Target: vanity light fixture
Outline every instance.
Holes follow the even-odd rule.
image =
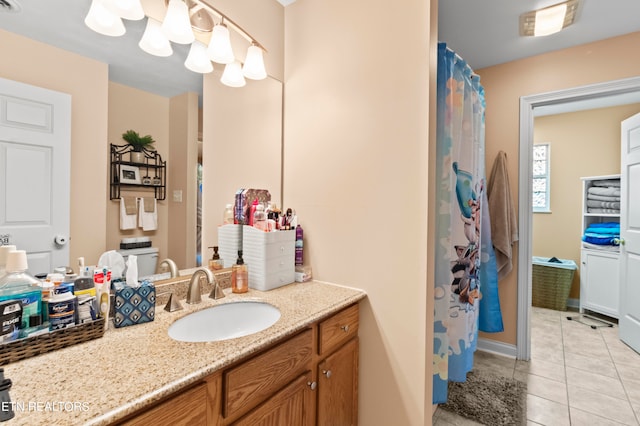
[[[570,0],[541,9],[524,13],[520,17],[520,36],[544,36],[556,33],[567,27],[575,22],[576,17],[579,5],[579,0]]]
[[[213,65],[211,61],[226,65],[220,81],[224,84],[233,87],[243,87],[246,83],[245,78],[260,80],[267,77],[263,56],[265,49],[259,42],[238,25],[210,4],[208,0],[165,0],[167,10],[164,20],[160,22],[149,16],[145,31],[139,43],[140,48],[149,54],[165,57],[173,54],[171,43],[192,44],[184,66],[193,72],[206,73],[213,71]],[[143,19],[145,15],[140,0],[92,0],[91,7],[85,19],[85,25],[102,35],[117,36],[123,35],[126,30],[122,19],[133,20]],[[232,29],[250,43],[243,65],[236,60],[231,43],[229,29]]]
[[[220,81],[224,84],[230,87],[242,87],[246,85],[246,82],[240,64],[237,60],[233,62],[225,65],[225,68]]]

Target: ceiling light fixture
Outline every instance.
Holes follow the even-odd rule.
[[[520,16],[520,36],[544,36],[556,33],[567,27],[575,22],[577,12],[579,4],[579,0],[570,0],[538,10],[532,11],[525,13]]]
[[[172,55],[171,42],[181,44],[192,44],[184,66],[193,72],[206,73],[213,71],[213,65],[211,61],[226,65],[220,81],[224,84],[233,87],[243,87],[246,83],[245,78],[260,80],[267,77],[262,53],[267,50],[243,29],[221,12],[209,4],[207,0],[165,0],[167,11],[162,23],[148,16],[145,31],[139,43],[140,48],[150,54],[163,57]],[[146,16],[139,0],[92,0],[90,9],[85,19],[85,25],[102,35],[117,36],[123,35],[126,30],[122,19],[133,20],[142,19]],[[244,65],[237,61],[232,48],[229,29],[232,29],[250,43],[247,52]]]

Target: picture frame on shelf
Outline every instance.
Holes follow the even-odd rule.
[[[120,183],[127,184],[141,184],[140,173],[139,168],[135,166],[121,165],[120,168]]]

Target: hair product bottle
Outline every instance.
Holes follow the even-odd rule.
[[[234,293],[246,293],[248,290],[248,270],[247,266],[244,262],[242,256],[242,250],[239,250],[237,259],[236,264],[232,265],[231,284],[233,294]]]
[[[298,224],[295,229],[296,234],[295,245],[295,267],[302,267],[303,263],[303,231],[302,227]]]

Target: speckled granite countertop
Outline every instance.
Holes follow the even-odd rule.
[[[73,425],[77,424],[104,425],[122,418],[230,364],[262,349],[282,338],[365,297],[365,291],[312,281],[304,283],[295,283],[266,292],[251,290],[245,294],[233,294],[226,290],[227,297],[214,301],[204,296],[201,305],[186,305],[182,299],[183,310],[171,313],[164,311],[160,305],[156,309],[155,322],[115,329],[112,324],[101,338],[4,366],[5,377],[12,380],[13,386],[9,392],[16,416],[5,425]],[[281,310],[281,318],[271,327],[253,335],[220,342],[192,343],[174,341],[166,333],[170,324],[191,312],[218,304],[241,300],[269,302]]]

